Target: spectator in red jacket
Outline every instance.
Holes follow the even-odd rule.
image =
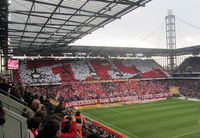
[[[69,130],[69,132],[65,133],[61,133],[60,138],[76,138],[77,134],[77,132],[76,123],[74,122],[73,121]]]
[[[60,138],[76,138],[77,136],[77,131],[76,120],[74,116],[70,117],[65,116],[62,122],[61,127],[62,128],[61,131],[62,132],[60,136]]]

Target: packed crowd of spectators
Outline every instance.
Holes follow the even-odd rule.
[[[93,130],[96,130],[96,138],[106,138],[101,136],[103,135],[101,134],[106,134],[108,133],[104,131],[99,128],[94,126],[92,122],[87,122],[87,121],[84,117],[79,111],[72,107],[68,108],[67,109],[61,101],[58,105],[53,105],[50,103],[48,98],[47,98],[43,101],[42,101],[38,99],[33,99],[32,103],[29,108],[23,110],[25,111],[23,114],[24,117],[27,117],[27,126],[28,126],[25,138],[83,138],[87,137],[90,138],[93,134],[94,136]]]
[[[193,98],[200,99],[200,87],[199,83],[200,85],[200,80],[196,79],[198,80],[175,80],[172,82],[170,83],[174,85],[170,85],[172,86],[175,85],[173,86],[178,86],[179,89],[181,94],[186,97],[191,98]]]
[[[195,98],[200,99],[200,80],[194,80],[184,79],[180,80],[160,79],[154,79],[148,80],[142,79],[122,81],[117,82],[112,80],[132,78],[145,78],[166,77],[167,75],[165,71],[153,60],[142,60],[138,59],[134,60],[109,60],[111,61],[95,59],[96,60],[76,60],[53,62],[46,60],[42,62],[28,61],[21,61],[20,68],[17,75],[20,81],[12,81],[6,77],[0,76],[0,88],[4,94],[9,95],[16,100],[23,103],[27,103],[28,108],[24,109],[23,117],[27,117],[28,121],[27,124],[28,126],[26,138],[43,138],[47,137],[49,138],[57,136],[61,138],[91,137],[104,138],[113,138],[116,136],[97,125],[92,121],[86,120],[75,108],[71,107],[66,108],[63,104],[68,102],[98,99],[137,96],[141,101],[146,95],[151,95],[149,98],[153,95],[166,93],[170,93],[170,87],[177,87],[179,90],[181,95],[190,98]],[[187,71],[185,72],[192,71],[199,72],[200,64],[199,65],[200,57],[193,57],[185,60],[178,69],[182,72]],[[84,83],[84,81],[92,81],[96,79],[105,80],[111,80],[107,82]],[[23,85],[26,84],[33,84],[36,83],[46,83],[49,85],[33,86]],[[59,104],[52,104],[51,99],[55,99]],[[69,82],[67,83],[55,84],[59,82]],[[53,83],[50,86],[49,83]]]
[[[51,99],[48,95],[53,96],[54,92],[48,93],[44,93],[44,89],[51,91],[53,87],[49,86],[43,88],[43,93],[39,95],[34,92],[27,92],[31,90],[36,90],[35,87],[31,89],[30,87],[26,88],[19,83],[15,83],[6,78],[7,77],[0,76],[0,89],[4,91],[6,95],[11,94],[14,96],[18,96],[19,100],[23,101],[28,103],[22,115],[27,118],[27,129],[25,138],[56,138],[54,137],[61,138],[109,138],[116,138],[114,135],[101,127],[95,125],[92,120],[88,120],[77,110],[73,107],[65,107],[64,103],[60,101],[58,105],[56,104],[52,104]],[[17,95],[14,93],[10,93],[12,89],[17,91],[15,93],[21,92]]]
[[[98,83],[88,84],[78,83],[63,85],[59,85],[37,86],[23,86],[21,83],[12,81],[4,77],[0,77],[0,89],[1,89],[18,98],[17,100],[24,101],[30,105],[31,103],[30,101],[35,97],[39,97],[42,99],[47,97],[56,99],[65,102],[77,101],[95,99],[102,99],[118,97],[136,96],[141,97],[144,95],[153,94],[165,93],[169,93],[170,87],[178,87],[181,95],[192,98],[196,98],[200,99],[200,93],[199,91],[200,87],[198,84],[200,83],[199,80],[144,80],[136,81],[114,82]]]
[[[177,67],[177,72],[181,73],[190,72],[200,72],[200,57],[190,57],[186,59]]]
[[[39,97],[46,97],[53,98],[65,102],[78,101],[94,99],[104,99],[117,97],[138,96],[139,98],[144,95],[153,94],[151,95],[162,93],[169,93],[170,87],[178,87],[180,91],[181,95],[192,98],[200,98],[199,88],[200,90],[199,80],[170,80],[166,79],[156,80],[137,80],[117,82],[103,82],[89,83],[91,84],[79,82],[73,83],[69,83],[66,85],[55,85],[33,86],[25,86],[20,82],[12,81],[6,78],[1,76],[0,79],[0,89],[1,89],[18,98],[18,100],[24,101],[31,105],[30,101],[34,96]]]
[[[26,87],[28,91],[30,91],[40,96],[44,95],[48,95],[51,98],[56,98],[56,99],[64,102],[79,101],[95,99],[103,99],[119,97],[137,96],[140,98],[145,95],[152,94],[152,95],[165,93],[169,93],[169,91],[168,84],[164,81],[166,80],[143,80],[139,81],[115,82],[100,83],[86,84],[82,83],[78,83],[63,85],[40,86],[30,86]]]
[[[8,78],[1,75],[0,76],[0,90],[2,90],[1,93],[8,95],[12,95],[11,99],[12,98],[16,98],[14,99],[20,101],[18,102],[23,102],[26,96],[27,96],[27,92],[24,85],[22,85],[22,83],[18,81],[13,81],[9,79]]]
[[[86,122],[85,125],[84,124],[82,131],[83,129],[83,134],[88,138],[117,138],[117,136],[116,136],[110,132],[105,130],[105,128],[99,125],[95,125],[97,124],[91,120],[87,120],[87,124]]]
[[[71,138],[73,138],[72,134],[78,136],[81,133],[89,137],[89,135],[93,136],[98,135],[98,137],[114,137],[112,134],[95,125],[89,121],[83,126],[83,129],[77,133],[78,127],[75,127],[74,119],[76,110],[72,108],[65,108],[63,104],[64,102],[79,101],[83,100],[100,99],[131,96],[137,96],[142,99],[144,95],[151,95],[165,93],[169,93],[170,87],[178,87],[181,95],[190,98],[196,98],[200,99],[200,85],[199,87],[200,80],[171,80],[167,79],[155,80],[137,80],[117,82],[111,82],[85,84],[80,82],[78,83],[69,83],[66,85],[59,85],[37,86],[25,86],[21,83],[12,81],[6,77],[0,76],[0,89],[16,97],[18,101],[22,101],[27,103],[30,108],[24,109],[25,113],[23,115],[28,118],[28,128],[27,132],[35,137],[37,135],[38,138],[43,138],[50,135],[45,133],[50,129],[55,129],[50,136],[56,135],[59,129],[63,130],[61,134],[61,138],[67,138],[68,132]],[[51,104],[50,99],[55,99],[61,103],[57,106]],[[65,126],[66,121],[70,121],[66,127]],[[70,134],[73,130],[76,130],[76,133]],[[62,124],[60,129],[59,125],[60,122]],[[87,134],[83,131],[87,130]],[[64,131],[65,128],[68,131]]]
[[[15,72],[19,74],[16,74],[22,82],[26,84],[41,83],[54,83],[59,82],[61,81],[61,77],[57,74],[56,73],[56,68],[54,67],[58,67],[62,65],[63,64],[50,65],[51,62],[47,62],[46,64],[41,63],[43,62],[38,62],[38,64],[34,66],[32,64],[31,67],[28,63],[31,61],[21,61],[19,71],[17,71]],[[63,70],[59,70],[57,72],[59,73]],[[34,76],[35,73],[38,76]],[[30,62],[33,64],[33,61]],[[48,67],[47,64],[47,63],[49,63]],[[44,66],[45,65],[47,66]]]
[[[110,80],[138,78],[159,78],[168,77],[168,73],[159,65],[153,60],[146,60],[138,59],[128,60],[124,60],[114,59],[116,60],[108,59],[110,60],[102,59],[93,59],[87,60],[89,59],[69,60],[45,60],[39,59],[41,60],[24,60],[20,61],[20,67],[18,71],[16,71],[16,75],[23,83],[27,84],[44,83],[42,84],[49,83],[59,83],[71,81],[81,81],[104,80]]]

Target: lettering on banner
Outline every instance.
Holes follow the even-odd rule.
[[[140,102],[143,103],[152,101],[168,97],[171,95],[168,93],[159,93],[161,94],[156,94],[154,95],[150,94],[144,95],[140,97],[141,99],[140,101],[138,96],[134,96],[120,97],[111,98],[103,99],[86,100],[82,101],[76,101],[65,103],[66,108],[67,107],[76,106],[89,105],[101,103],[100,104],[110,103],[119,102],[132,103],[136,103]]]
[[[160,94],[155,94],[154,97],[156,98],[160,98],[164,96],[162,93]]]
[[[164,97],[166,97],[173,96],[169,94],[171,93],[163,93]]]
[[[102,103],[109,103],[110,102],[109,99],[99,99],[99,102]]]
[[[122,102],[123,101],[127,101],[136,100],[138,99],[138,96],[129,96],[125,97],[121,97]]]
[[[89,100],[79,101],[75,101],[67,103],[66,102],[66,106],[77,106],[86,105],[97,104],[98,103],[96,99],[94,100]]]
[[[112,103],[113,102],[120,102],[121,101],[121,97],[118,97],[114,98],[110,98],[110,102]]]
[[[148,99],[153,98],[153,95],[151,94],[146,94],[148,95],[144,95],[143,94],[142,99]]]

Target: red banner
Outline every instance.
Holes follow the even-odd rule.
[[[148,100],[154,99],[167,98],[171,96],[170,93],[162,93],[158,94],[151,94],[140,96],[141,97],[135,96],[119,97],[110,98],[104,99],[95,99],[91,100],[75,101],[65,103],[65,105],[66,107],[77,106],[91,105],[98,104],[116,103],[122,102],[135,103],[143,103],[143,101]]]

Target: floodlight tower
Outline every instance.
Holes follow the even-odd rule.
[[[172,74],[176,67],[176,55],[175,51],[176,47],[176,31],[175,18],[175,14],[174,16],[172,10],[168,10],[168,14],[165,18],[166,24],[166,45],[167,49],[171,50],[170,51],[167,55],[167,64],[168,72],[169,70],[171,74]]]
[[[10,42],[9,42],[10,40],[8,38],[8,23],[10,19],[9,12],[8,13],[8,8],[10,4],[11,1],[9,0],[4,0],[0,2],[1,3],[0,6],[1,13],[0,14],[1,14],[0,19],[0,74],[3,74],[5,77],[5,75],[9,75],[9,70],[7,68],[7,62],[9,53],[8,52],[8,47]]]

